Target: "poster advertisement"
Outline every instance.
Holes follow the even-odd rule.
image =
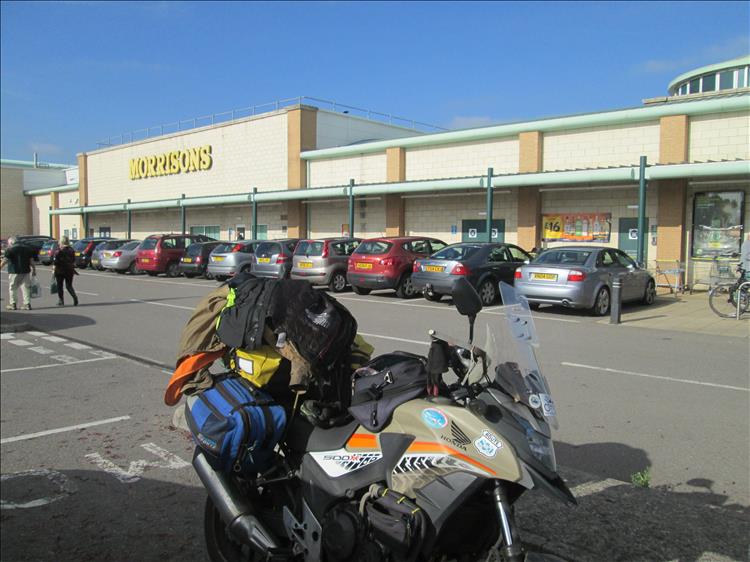
[[[694,205],[692,257],[703,258],[739,253],[742,239],[744,199],[744,191],[735,192],[721,192],[699,193],[695,194]]]
[[[543,214],[543,240],[550,242],[601,242],[606,243],[610,241],[611,225],[611,213],[577,213],[573,214]]]

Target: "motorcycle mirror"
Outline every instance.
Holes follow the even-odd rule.
[[[470,325],[470,332],[469,341],[473,341],[473,329],[476,316],[482,308],[482,304],[481,299],[472,285],[464,277],[460,277],[454,284],[452,291],[452,295],[453,301],[457,309],[460,314],[468,317]]]

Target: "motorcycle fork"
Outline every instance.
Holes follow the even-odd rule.
[[[508,562],[523,562],[523,552],[520,540],[514,531],[515,521],[513,511],[506,490],[499,481],[495,481],[494,488],[492,493],[500,525],[500,529],[502,534],[502,545],[498,548],[503,561]]]

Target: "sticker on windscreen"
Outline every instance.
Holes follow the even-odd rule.
[[[504,446],[498,437],[488,430],[484,430],[479,438],[474,441],[474,445],[478,452],[484,456],[490,458],[494,458],[497,453],[497,451]]]
[[[553,401],[551,396],[547,394],[539,394],[542,404],[542,411],[545,417],[556,417],[556,409]]]
[[[441,429],[446,427],[448,423],[448,419],[445,413],[436,408],[427,408],[422,411],[422,418],[424,423],[429,427],[436,429]]]

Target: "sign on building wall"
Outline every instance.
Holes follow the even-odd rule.
[[[573,214],[555,214],[543,215],[544,232],[542,237],[545,241],[568,242],[602,242],[606,243],[610,242],[611,224],[611,213],[577,213]]]
[[[210,144],[200,147],[174,151],[131,159],[129,165],[130,179],[135,180],[153,177],[208,170],[213,164],[212,148]]]

